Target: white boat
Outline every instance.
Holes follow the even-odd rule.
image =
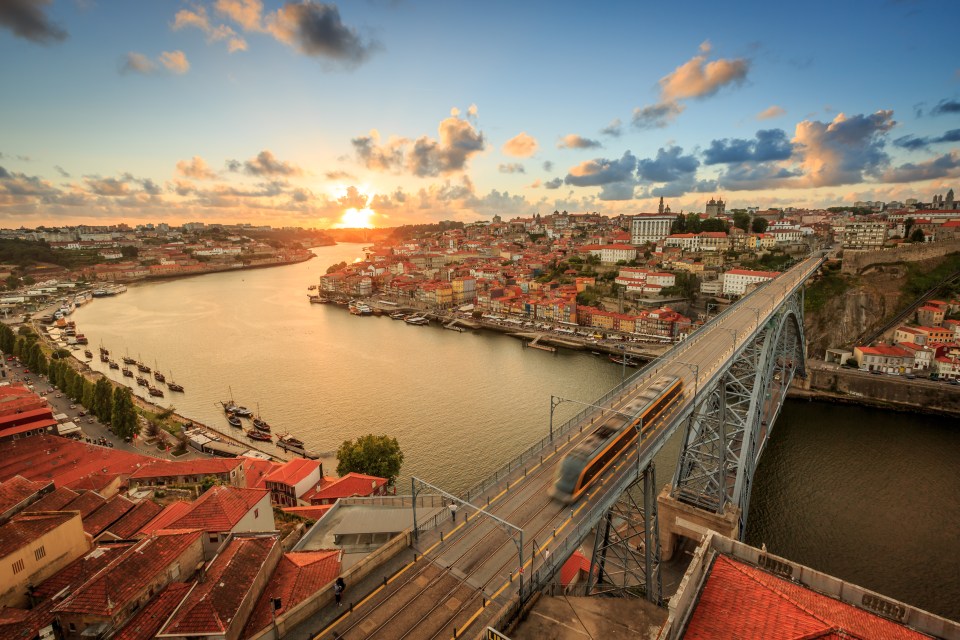
[[[419,326],[428,325],[430,321],[426,318],[421,316],[412,315],[405,318],[404,317],[404,321],[409,324]]]

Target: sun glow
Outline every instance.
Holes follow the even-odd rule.
[[[332,226],[335,228],[374,228],[372,220],[377,213],[366,205],[374,198],[375,193],[366,185],[356,186],[335,185],[332,189],[333,195],[344,208],[340,221]]]
[[[366,208],[363,209],[349,208],[342,214],[340,222],[334,225],[334,228],[374,228],[371,219],[376,213],[372,209]]]

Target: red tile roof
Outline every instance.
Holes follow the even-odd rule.
[[[52,598],[66,589],[68,591],[62,595],[60,600],[85,582],[104,567],[118,558],[125,551],[134,543],[128,542],[105,545],[100,545],[74,561],[52,576],[35,587],[33,594],[40,599],[47,599]]]
[[[335,505],[331,504],[327,504],[325,505],[297,506],[298,507],[286,507],[280,508],[283,512],[298,516],[315,520],[319,519]]]
[[[41,536],[64,524],[76,516],[76,513],[62,512],[51,512],[49,513],[21,513],[0,527],[0,559],[4,558],[36,540]]]
[[[275,469],[263,479],[266,481],[285,484],[292,486],[306,478],[320,468],[322,464],[320,461],[301,458],[296,458]]]
[[[40,604],[30,610],[26,610],[14,608],[0,607],[0,637],[9,640],[32,640],[38,636],[40,630],[53,622],[52,607],[53,603],[48,601]]]
[[[134,507],[134,503],[120,494],[109,499],[104,505],[97,509],[87,517],[83,519],[83,527],[85,532],[95,538]]]
[[[0,484],[0,514],[20,505],[32,496],[48,486],[52,492],[52,483],[48,482],[36,482],[28,480],[18,475]]]
[[[229,486],[214,486],[193,503],[188,512],[168,524],[166,528],[191,529],[222,532],[231,530],[264,497],[270,494],[266,489],[245,489]]]
[[[272,621],[273,615],[281,615],[312,595],[325,588],[341,573],[341,550],[319,550],[317,551],[287,553],[282,557],[253,610],[241,636],[247,638],[264,628]],[[271,600],[272,597],[280,598],[281,607],[274,612]]]
[[[68,598],[55,607],[55,612],[110,616],[128,606],[130,600],[138,595],[145,585],[185,553],[193,544],[198,544],[202,533],[198,531],[185,532],[178,531],[156,534],[131,546],[116,560],[74,591]]]
[[[886,619],[844,603],[720,554],[713,565],[684,636],[686,640],[736,638],[763,638],[767,640],[791,640],[803,638],[857,638],[863,640],[910,640],[930,637]]]
[[[157,515],[151,520],[141,527],[138,533],[148,535],[162,529],[172,528],[170,525],[189,511],[192,507],[192,503],[182,501],[178,501],[168,505]]]
[[[304,495],[303,499],[312,501],[333,500],[344,497],[361,496],[368,496],[387,483],[387,479],[378,477],[351,472],[326,484],[322,484],[318,490]]]
[[[109,474],[95,473],[72,481],[66,484],[67,488],[78,490],[90,490],[100,492],[111,484],[120,474]]]
[[[175,582],[169,584],[124,626],[111,640],[152,640],[173,611],[178,607],[193,586],[189,583]]]
[[[91,514],[106,503],[106,499],[101,496],[97,493],[92,491],[87,491],[82,493],[75,499],[69,503],[63,506],[62,511],[79,511],[82,518],[86,519]]]
[[[271,461],[256,458],[242,457],[245,473],[246,488],[265,488],[265,478],[278,464]]]
[[[112,473],[129,474],[140,465],[152,462],[157,459],[146,456],[78,442],[71,439],[47,435],[41,435],[3,444],[3,454],[0,458],[0,481],[18,474],[32,480],[53,480],[56,486],[63,486],[79,478],[95,473]]]
[[[107,532],[115,536],[120,539],[131,539],[148,523],[156,517],[159,513],[163,511],[163,507],[151,500],[143,500],[138,503],[132,509],[128,511],[114,524],[108,527]]]
[[[135,479],[217,474],[227,473],[244,463],[238,459],[211,458],[179,461],[170,461],[158,460],[131,473],[130,478]]]
[[[39,500],[28,507],[27,511],[59,511],[67,504],[76,499],[80,494],[70,489],[63,487],[59,487],[51,493],[45,495]]]
[[[279,543],[278,536],[258,536],[232,539],[226,548],[209,564],[204,582],[199,582],[173,614],[162,630],[161,634],[191,635],[225,633],[235,621],[240,606],[253,588],[254,579],[261,572],[270,553]]]
[[[591,563],[589,558],[579,551],[575,551],[562,567],[560,571],[560,581],[562,586],[568,586],[581,571],[589,572]]]

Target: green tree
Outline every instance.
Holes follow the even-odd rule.
[[[83,381],[83,389],[81,403],[86,409],[91,410],[95,400],[95,383],[89,380],[85,379]]]
[[[922,229],[916,227],[910,235],[909,240],[912,243],[921,243],[925,242],[925,235]]]
[[[113,401],[111,411],[111,423],[115,434],[125,439],[131,438],[138,433],[140,429],[135,408],[133,402],[131,390],[127,387],[123,386],[117,386],[113,393]]]
[[[94,386],[94,402],[91,408],[100,421],[106,423],[110,423],[112,406],[113,385],[105,378],[99,378]]]
[[[915,219],[912,217],[907,217],[904,222],[904,238],[910,238],[912,228],[915,224]]]
[[[748,231],[750,227],[750,215],[745,211],[739,211],[733,214],[733,226],[739,228],[745,231]]]
[[[139,256],[139,251],[137,247],[128,245],[120,247],[121,253],[124,258],[135,258]]]
[[[348,473],[353,472],[387,478],[388,484],[393,485],[399,473],[404,457],[397,440],[386,435],[376,436],[370,434],[358,437],[355,441],[346,440],[339,447],[337,453],[338,464],[337,473],[342,476]]]
[[[761,234],[765,232],[768,226],[768,222],[765,218],[757,217],[753,219],[751,227],[753,233]]]
[[[687,229],[686,219],[683,215],[678,213],[671,225],[671,229],[670,233],[673,234],[685,233]]]
[[[689,213],[686,217],[686,233],[700,233],[702,230],[702,225],[701,220],[698,214],[694,213]]]
[[[701,232],[727,232],[728,226],[724,220],[717,218],[709,218],[701,222]]]

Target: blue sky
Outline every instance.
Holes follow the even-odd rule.
[[[4,0],[0,7],[0,225],[71,223],[225,221],[322,226],[468,220],[560,210],[635,213],[655,210],[660,195],[676,210],[702,210],[706,199],[720,195],[732,206],[828,206],[862,200],[926,199],[946,191],[960,172],[960,63],[937,30],[960,19],[960,5],[950,0],[721,4],[710,2],[635,3],[358,1],[337,3],[240,0]]]

